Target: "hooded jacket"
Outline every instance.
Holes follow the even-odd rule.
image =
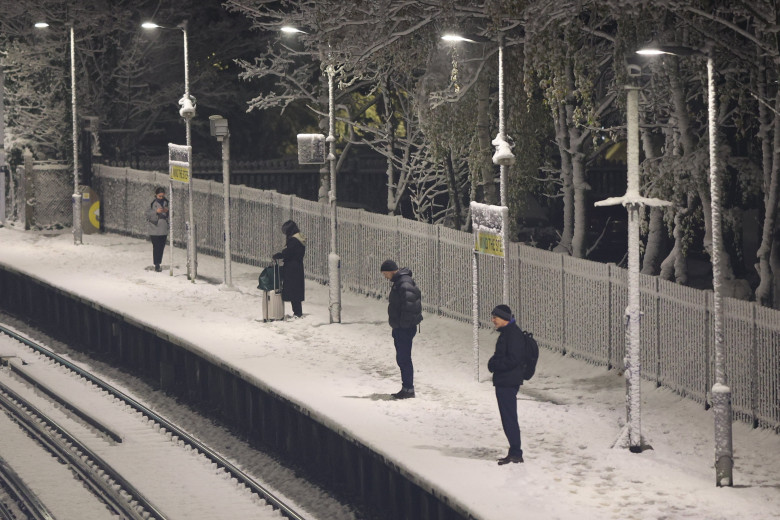
[[[422,321],[421,293],[412,277],[412,272],[407,268],[400,268],[391,279],[392,285],[388,300],[388,320],[391,328],[413,328]]]

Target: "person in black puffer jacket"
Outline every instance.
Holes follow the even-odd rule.
[[[288,220],[282,226],[282,231],[286,237],[286,244],[284,249],[271,257],[276,260],[282,259],[284,263],[281,270],[282,288],[282,299],[291,303],[294,318],[302,318],[302,303],[305,299],[304,268],[303,264],[306,248],[306,240],[300,231],[297,224],[293,220]]]
[[[523,452],[521,448],[521,434],[518,421],[517,410],[517,394],[523,382],[525,355],[525,338],[517,324],[510,308],[503,304],[495,307],[491,314],[491,319],[499,335],[496,344],[495,352],[488,362],[488,369],[493,375],[493,382],[500,415],[504,432],[510,445],[508,455],[498,460],[498,465],[523,462]]]
[[[417,330],[417,326],[422,320],[421,292],[412,278],[412,272],[407,268],[400,269],[394,260],[386,260],[380,267],[383,276],[393,284],[389,295],[388,312],[388,321],[392,329],[392,334],[396,351],[396,360],[401,372],[402,382],[402,389],[391,397],[398,399],[414,398],[415,394],[413,378],[414,373],[411,355],[412,342]]]

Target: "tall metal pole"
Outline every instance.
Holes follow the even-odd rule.
[[[336,152],[334,130],[335,123],[334,104],[333,81],[335,71],[332,64],[328,64],[326,71],[328,78],[329,134],[326,140],[329,144],[330,184],[329,198],[331,215],[331,227],[330,252],[328,260],[329,288],[329,305],[330,323],[341,323],[341,317],[340,258],[337,253],[337,193],[336,170]]]
[[[4,71],[1,64],[0,66],[0,222],[4,227],[6,224],[6,164],[4,144]]]
[[[173,276],[174,260],[174,228],[173,224],[174,220],[174,200],[173,181],[169,175],[168,183],[169,191],[168,191],[170,199],[169,202],[168,225],[169,255],[170,263],[169,272],[169,276]]]
[[[639,224],[641,203],[626,201],[624,205],[628,213],[628,305],[626,312],[628,321],[627,328],[628,342],[624,364],[627,389],[627,418],[629,450],[636,453],[641,452],[642,441],[641,428],[641,365],[640,320],[641,316],[639,278],[640,270],[640,229]],[[639,160],[638,87],[627,87],[627,195],[631,197],[639,197]]]
[[[195,238],[196,237],[193,204],[194,193],[193,184],[194,180],[193,172],[192,157],[191,156],[190,172],[188,186],[188,197],[189,201],[188,208],[188,233],[187,237],[188,245],[187,250],[188,258],[187,263],[189,280],[194,282],[197,275],[197,254]],[[187,21],[184,21],[180,26],[183,32],[184,54],[185,92],[184,98],[190,99],[188,56],[188,44]],[[186,132],[186,145],[191,148],[191,119],[194,114],[188,113],[183,116],[185,120]]]
[[[81,200],[81,194],[79,190],[78,151],[78,130],[77,107],[76,79],[75,62],[75,42],[73,25],[70,25],[70,51],[71,73],[72,107],[72,133],[73,155],[73,180],[74,186],[72,198],[73,224],[73,229],[74,245],[82,244]]]
[[[728,486],[733,486],[732,424],[731,419],[731,391],[726,383],[724,341],[722,324],[723,320],[721,276],[721,263],[722,237],[720,197],[720,181],[717,165],[716,101],[714,79],[714,65],[712,57],[707,55],[708,83],[708,117],[712,238],[713,304],[713,322],[715,349],[715,380],[712,391],[715,437],[715,453],[716,485],[721,487],[721,482],[725,479]]]
[[[504,100],[503,40],[503,36],[499,34],[498,63],[499,87],[499,140],[506,142],[505,125]],[[504,253],[503,260],[503,280],[502,289],[503,303],[509,305],[509,290],[508,245],[508,218],[504,218],[502,224],[502,237]],[[500,165],[500,202],[501,206],[507,206],[506,183],[506,172],[507,166],[504,160]]]
[[[669,202],[653,198],[641,197],[640,192],[639,165],[639,120],[638,109],[639,87],[627,86],[627,190],[624,196],[611,198],[596,202],[595,206],[606,206],[623,205],[628,213],[628,304],[625,312],[626,320],[626,353],[624,358],[626,385],[626,412],[627,420],[618,442],[623,447],[623,441],[627,440],[629,450],[634,453],[642,453],[641,416],[641,352],[640,329],[641,315],[640,282],[640,209],[644,206],[660,207],[670,205]]]
[[[232,287],[232,257],[231,244],[230,221],[230,161],[229,138],[229,132],[222,139],[223,184],[224,222],[224,284],[228,287]]]

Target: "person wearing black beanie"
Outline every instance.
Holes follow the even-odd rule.
[[[523,382],[524,354],[524,337],[516,322],[509,306],[502,304],[496,306],[491,313],[491,319],[499,335],[496,344],[495,352],[488,362],[488,369],[493,375],[493,383],[503,429],[510,446],[507,456],[498,460],[499,465],[524,462],[521,446],[521,434],[518,421],[517,410],[517,396],[519,389]]]
[[[306,252],[306,239],[300,231],[298,225],[291,219],[282,224],[281,231],[285,234],[286,240],[285,248],[271,257],[275,260],[283,260],[282,273],[282,299],[291,303],[294,319],[302,318],[302,303],[305,299],[305,281],[303,260]]]
[[[402,389],[391,396],[396,399],[414,398],[415,394],[413,377],[414,372],[411,354],[413,339],[417,331],[417,326],[422,320],[421,293],[412,277],[412,272],[407,268],[399,268],[395,261],[388,259],[381,264],[380,268],[381,274],[393,284],[388,299],[388,320],[391,327],[396,351],[396,360],[401,372],[402,384]]]

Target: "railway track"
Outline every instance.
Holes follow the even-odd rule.
[[[0,379],[0,403],[28,433],[69,465],[111,511],[121,518],[140,519],[177,519],[176,512],[167,510],[153,495],[160,495],[159,485],[149,490],[147,486],[136,483],[138,477],[122,476],[126,471],[110,460],[112,452],[124,449],[123,444],[135,446],[144,442],[157,443],[150,450],[148,472],[156,472],[152,462],[158,455],[160,437],[191,459],[206,459],[198,463],[231,484],[239,495],[249,495],[256,508],[266,511],[267,516],[246,512],[248,518],[287,518],[293,520],[304,520],[301,515],[262,485],[219,454],[177,426],[123,392],[45,347],[1,324],[0,333],[15,340],[24,354],[8,355],[3,360],[5,376]],[[34,388],[38,401],[45,395],[57,412],[72,417],[65,422],[77,422],[76,427],[62,424],[21,392],[18,387]],[[82,442],[68,429],[89,430],[91,442]],[[121,412],[123,418],[104,411],[105,401]],[[103,402],[84,400],[86,393],[97,394]],[[182,469],[181,480],[171,486],[177,486],[192,476]],[[67,389],[74,380],[83,388]],[[128,422],[127,415],[135,421],[135,425]],[[159,440],[148,440],[152,434]],[[83,390],[84,385],[92,391]],[[236,518],[240,513],[231,513]]]
[[[22,518],[34,520],[54,520],[54,517],[49,510],[29,487],[4,460],[0,458],[0,520],[16,520]]]
[[[15,422],[42,446],[68,466],[89,489],[117,515],[135,520],[154,519],[167,520],[166,516],[161,512],[137,489],[109,464],[45,413],[4,384],[0,382],[0,406],[14,417]]]

